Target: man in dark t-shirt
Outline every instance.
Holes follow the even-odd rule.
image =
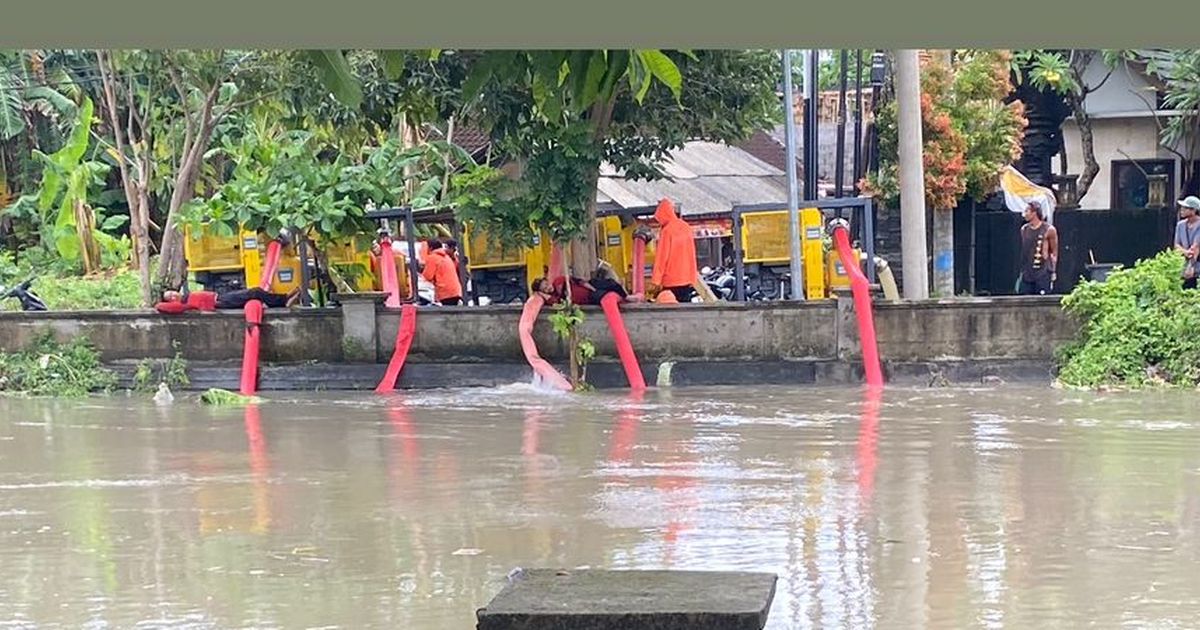
[[[252,300],[258,300],[265,306],[269,308],[282,308],[289,307],[295,304],[299,296],[299,287],[286,294],[272,293],[256,287],[229,291],[216,295],[216,308],[222,310],[238,310],[244,308],[247,303]],[[183,301],[182,295],[179,291],[169,290],[163,292],[162,302],[179,302]]]

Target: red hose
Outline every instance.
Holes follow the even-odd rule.
[[[551,255],[546,278],[552,281],[564,275],[564,271],[562,268],[562,254],[561,250],[557,244],[553,244],[551,250]]]
[[[257,300],[250,300],[244,307],[246,326],[240,388],[240,393],[247,396],[254,395],[257,390],[259,349],[260,343],[260,332],[264,308],[262,302]]]
[[[850,276],[855,312],[859,328],[865,374],[867,385],[871,387],[881,387],[884,383],[879,358],[868,283],[850,246],[846,227],[839,225],[833,229],[833,238],[841,263]]]
[[[266,259],[260,280],[259,288],[265,291],[269,288],[273,278],[278,268],[281,255],[281,243],[277,240],[273,240],[268,243],[267,250]]]
[[[573,388],[568,380],[552,366],[539,356],[536,345],[532,336],[532,329],[539,313],[545,303],[543,298],[539,295],[535,295],[525,302],[518,328],[519,337],[525,358],[536,374],[540,376],[544,382],[562,391],[572,391]]]
[[[641,369],[624,325],[619,309],[620,295],[609,292],[601,300],[601,305],[616,346],[619,357],[632,390],[637,391],[647,389]]]
[[[390,308],[400,307],[401,301],[398,279],[395,263],[395,256],[391,239],[385,238],[380,241],[381,254],[380,273],[380,280],[383,291],[388,294],[385,305]]]
[[[633,243],[633,255],[631,289],[631,294],[643,299],[645,292],[644,284],[645,264],[645,257],[646,241],[641,238],[635,237]]]
[[[404,364],[415,334],[417,309],[414,304],[406,304],[401,307],[401,318],[393,354],[390,361],[386,372],[376,389],[376,393],[388,393],[394,391],[397,380]]]
[[[860,498],[863,503],[868,503],[872,497],[877,463],[879,420],[882,393],[882,389],[878,387],[868,387],[866,391],[861,412],[859,432],[857,446],[858,482]]]
[[[613,432],[612,441],[609,452],[609,464],[617,463],[622,464],[631,462],[633,449],[636,445],[637,434],[642,415],[639,405],[643,402],[645,391],[634,391],[629,394],[627,401],[629,404],[623,407],[617,416],[617,422]]]

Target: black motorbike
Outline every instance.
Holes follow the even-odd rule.
[[[719,300],[731,301],[736,300],[736,277],[733,270],[725,267],[712,268],[706,267],[700,271],[702,280]],[[746,285],[746,301],[760,301],[765,299],[763,293],[756,288],[749,286],[748,278],[744,278]]]
[[[33,282],[32,278],[6,290],[3,286],[0,286],[0,301],[11,299],[17,299],[21,306],[22,311],[32,312],[47,311],[48,309],[43,300],[30,288]]]

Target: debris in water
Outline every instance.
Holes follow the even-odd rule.
[[[250,404],[259,402],[262,400],[255,396],[246,396],[226,390],[216,388],[212,388],[204,392],[200,398],[201,402],[205,404],[221,406],[233,406]]]
[[[174,397],[166,382],[160,382],[156,393],[153,398],[156,404],[165,406],[173,403]]]
[[[474,556],[483,553],[483,549],[473,548],[460,548],[452,553],[451,555],[456,556]]]

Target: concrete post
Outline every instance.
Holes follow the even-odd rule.
[[[933,244],[933,295],[939,298],[949,298],[954,296],[955,265],[954,260],[954,210],[934,208],[932,212]],[[930,51],[930,57],[933,62],[950,70],[951,64],[951,55],[949,50]]]
[[[796,171],[796,130],[794,108],[795,104],[793,86],[791,57],[792,52],[789,48],[782,51],[783,56],[784,76],[785,147],[789,196],[790,274],[791,299],[799,301],[804,299],[801,253],[801,241],[799,219],[799,187]],[[803,261],[810,265],[812,261]]]
[[[376,308],[386,300],[388,294],[383,292],[360,292],[339,295],[343,325],[342,344],[344,361],[349,362],[359,362],[374,363],[378,361],[377,350],[378,346],[376,324]]]
[[[919,60],[917,50],[896,50],[895,54],[896,62],[896,94],[898,109],[899,147],[899,170],[901,201],[901,234],[903,273],[903,295],[906,300],[927,299],[929,294],[928,264],[924,180]]]

